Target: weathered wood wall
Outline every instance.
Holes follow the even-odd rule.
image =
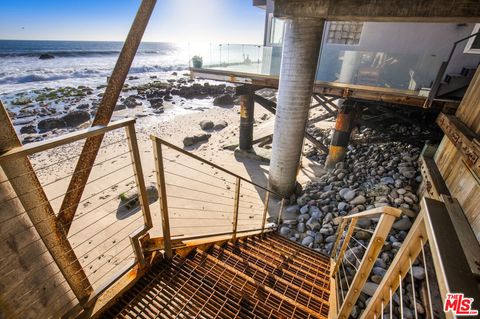
[[[480,243],[480,176],[476,176],[468,167],[465,163],[461,154],[450,140],[445,135],[434,157],[436,163],[453,197],[457,198]],[[480,67],[476,73],[455,115],[461,121],[471,130],[477,134],[480,134]]]

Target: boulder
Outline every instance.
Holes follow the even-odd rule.
[[[90,115],[87,111],[79,110],[75,110],[77,111],[73,111],[62,117],[62,119],[67,127],[75,127],[90,120]]]
[[[193,136],[187,137],[184,138],[183,143],[185,147],[190,146],[192,146],[202,141],[208,141],[211,136],[211,134],[198,134]]]
[[[215,130],[221,130],[228,126],[228,123],[225,121],[223,120],[219,122],[212,128]]]
[[[379,285],[375,283],[371,282],[366,282],[363,288],[362,287],[362,292],[369,296],[373,296],[375,292]]]
[[[392,226],[394,229],[399,230],[408,230],[411,228],[412,224],[409,218],[403,218],[395,222]]]
[[[208,120],[202,120],[199,124],[202,130],[210,130],[214,127],[214,123],[212,121]]]
[[[20,133],[23,134],[32,134],[36,133],[36,129],[34,125],[25,125],[27,126],[23,126],[20,130]]]
[[[137,99],[133,96],[128,96],[123,103],[127,108],[136,108],[138,106],[142,105],[142,103],[136,100]]]
[[[47,53],[43,53],[45,54],[41,54],[39,57],[40,60],[54,59],[55,57],[54,55]]]
[[[41,133],[53,130],[53,129],[64,128],[66,127],[66,124],[64,120],[59,118],[48,118],[38,122],[37,127],[38,131]]]
[[[232,96],[228,94],[224,94],[215,98],[213,102],[213,105],[216,106],[224,107],[225,106],[232,106],[234,105],[234,101]]]

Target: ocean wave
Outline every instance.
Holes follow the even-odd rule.
[[[46,50],[41,51],[25,52],[4,52],[0,53],[0,58],[6,58],[29,57],[33,57],[37,58],[44,54],[50,54],[58,58],[62,57],[66,58],[71,57],[84,57],[107,56],[117,56],[120,54],[120,50],[93,50],[89,51],[77,50],[55,51],[55,50],[50,51]],[[136,53],[139,55],[157,55],[164,54],[166,50],[140,50]]]
[[[3,73],[0,74],[0,85],[5,84],[17,84],[33,82],[50,81],[55,81],[79,78],[92,78],[107,77],[111,75],[111,69],[92,69],[84,68],[86,69],[54,71],[47,69],[39,69],[21,74]],[[187,65],[174,65],[166,66],[154,65],[150,66],[146,65],[144,66],[139,66],[131,67],[129,74],[137,74],[155,72],[181,71],[187,69]]]

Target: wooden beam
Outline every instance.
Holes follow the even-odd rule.
[[[445,134],[461,154],[464,161],[471,171],[476,175],[476,179],[480,181],[480,145],[478,142],[480,138],[476,133],[471,130],[456,117],[451,115],[447,115],[443,113],[440,113],[437,119],[437,123]]]
[[[363,85],[332,82],[315,81],[312,92],[326,96],[340,98],[346,98],[364,101],[383,102],[393,104],[408,105],[423,108],[427,97],[419,96],[417,91],[396,89]],[[232,71],[213,69],[202,69],[190,68],[191,75],[196,77],[235,83],[248,83],[259,87],[274,88],[278,88],[278,76],[256,74]],[[447,102],[443,101],[434,101],[431,107],[442,107]]]
[[[435,162],[432,158],[426,156],[422,156],[420,168],[423,179],[422,183],[423,183],[425,187],[425,191],[427,192],[428,196],[436,200],[440,200],[442,195],[450,196],[450,193],[446,184]]]
[[[437,0],[431,0],[418,2],[417,0],[390,0],[386,3],[376,0],[275,0],[274,5],[274,16],[285,18],[309,18],[333,20],[354,21],[399,22],[446,22],[455,23],[480,22],[480,6],[476,0],[453,1]]]

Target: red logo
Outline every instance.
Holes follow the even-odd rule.
[[[478,315],[478,310],[472,310],[472,304],[474,300],[473,298],[469,298],[465,297],[463,293],[448,293],[445,301],[444,308],[444,312],[452,311],[453,315],[464,316],[474,316]]]

